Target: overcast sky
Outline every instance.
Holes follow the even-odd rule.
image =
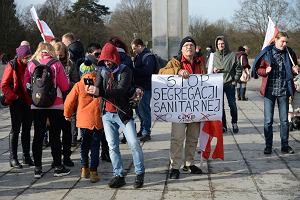
[[[204,18],[204,19],[208,19],[210,22],[214,22],[219,19],[225,19],[229,21],[231,21],[235,10],[239,9],[239,0],[189,0],[189,14],[191,17],[196,16],[200,16]],[[46,1],[44,0],[15,0],[16,4],[22,8],[23,8],[32,4],[36,4],[43,3]],[[119,0],[100,0],[99,3],[105,5],[110,8],[111,11],[113,11],[118,3],[121,1]]]

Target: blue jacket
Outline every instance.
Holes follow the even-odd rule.
[[[267,83],[268,79],[268,75],[265,73],[265,69],[269,66],[273,67],[272,66],[272,49],[276,46],[273,44],[266,47],[257,55],[253,64],[251,75],[253,77],[256,79],[258,78],[258,75],[262,77],[262,82],[260,91],[262,96],[264,96]],[[292,48],[287,47],[288,51],[284,50],[284,64],[286,72],[286,79],[288,87],[288,94],[289,96],[293,96],[294,92],[294,86],[293,79],[295,74],[293,74],[292,69],[292,63],[289,57],[288,52],[289,52],[295,63],[297,64],[297,60],[295,52],[291,49]]]

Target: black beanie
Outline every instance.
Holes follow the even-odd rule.
[[[186,36],[188,37],[183,38],[180,43],[180,47],[179,50],[180,52],[183,46],[186,42],[192,42],[196,48],[196,43],[192,37],[190,36]]]

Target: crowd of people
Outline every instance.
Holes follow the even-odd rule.
[[[42,167],[42,160],[43,144],[46,137],[45,133],[49,132],[49,142],[53,159],[54,176],[64,176],[70,174],[69,167],[73,167],[74,163],[71,158],[71,147],[80,142],[80,148],[81,178],[89,178],[92,183],[98,182],[100,178],[97,170],[99,163],[99,158],[112,164],[113,176],[108,185],[112,188],[119,188],[126,184],[123,164],[120,149],[120,143],[128,143],[131,152],[136,175],[133,188],[143,188],[145,174],[144,157],[140,142],[146,142],[151,140],[151,77],[155,72],[157,63],[155,55],[147,48],[141,39],[135,39],[129,44],[135,57],[131,58],[127,45],[119,37],[112,37],[102,47],[97,43],[90,43],[85,51],[82,43],[76,39],[73,33],[65,33],[60,41],[56,39],[49,43],[41,42],[33,54],[29,42],[23,41],[16,49],[16,57],[7,64],[2,78],[1,85],[3,96],[1,103],[9,107],[11,118],[11,129],[9,136],[10,166],[20,168],[24,165],[34,166],[34,178],[41,178],[43,174]],[[262,77],[261,93],[264,98],[264,130],[266,145],[263,153],[272,154],[273,130],[272,128],[275,102],[277,100],[279,109],[281,146],[282,153],[294,153],[288,142],[291,119],[296,117],[300,111],[299,106],[295,103],[298,95],[294,90],[300,90],[298,73],[299,69],[296,56],[293,50],[287,47],[288,37],[286,33],[280,31],[276,37],[274,43],[263,49],[257,56],[252,68],[252,74],[253,78]],[[188,36],[180,41],[178,54],[169,60],[165,66],[159,70],[159,74],[168,75],[178,75],[187,80],[191,74],[206,74],[210,53],[214,51],[213,64],[213,73],[223,73],[223,91],[227,98],[230,110],[232,130],[234,134],[239,132],[236,99],[242,101],[247,101],[246,92],[246,86],[250,78],[250,66],[248,62],[249,47],[240,45],[237,52],[232,52],[225,37],[217,36],[214,44],[215,52],[211,46],[207,47],[208,54],[204,55],[192,37]],[[202,170],[193,163],[200,131],[200,121],[191,123],[172,123],[170,146],[170,179],[180,179],[180,168],[192,174],[202,174]],[[18,159],[18,139],[20,132],[23,152],[22,165]],[[30,153],[30,134],[32,121],[34,126],[32,146],[32,159]],[[227,132],[227,122],[223,104],[223,132]],[[133,118],[134,110],[141,124],[138,132]],[[80,128],[80,139],[78,139],[78,128]],[[124,138],[119,137],[121,130]],[[289,118],[288,112],[292,113]]]

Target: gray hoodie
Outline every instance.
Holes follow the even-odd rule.
[[[216,52],[214,53],[213,66],[213,67],[218,69],[221,71],[218,73],[224,73],[223,79],[224,83],[224,86],[231,84],[232,84],[233,81],[238,81],[240,78],[242,74],[242,68],[240,64],[240,63],[236,57],[235,53],[230,51],[229,48],[227,41],[224,36],[218,36],[215,41]],[[221,39],[223,40],[225,44],[225,48],[221,51],[218,50],[217,46],[217,42],[220,38]]]

